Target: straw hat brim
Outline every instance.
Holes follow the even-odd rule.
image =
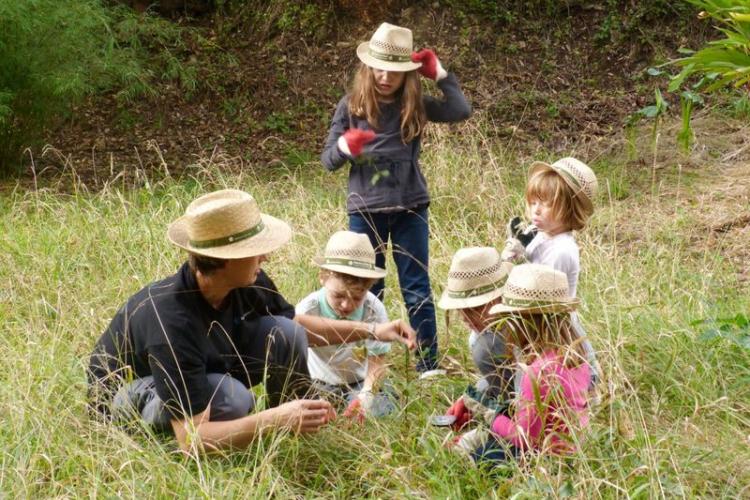
[[[369,42],[362,42],[358,47],[356,52],[359,59],[365,64],[370,67],[386,71],[391,71],[404,72],[416,70],[422,66],[422,63],[415,63],[411,61],[407,62],[394,62],[381,60],[374,57],[369,54]]]
[[[269,253],[281,247],[291,239],[293,229],[285,222],[270,215],[260,214],[265,227],[263,230],[254,236],[226,245],[207,248],[199,248],[191,245],[187,230],[187,217],[183,216],[176,220],[168,227],[167,234],[168,240],[175,245],[193,254],[222,259],[240,259]]]
[[[438,303],[438,307],[445,310],[451,310],[471,308],[481,306],[501,296],[503,292],[503,288],[501,287],[486,293],[475,296],[463,298],[458,298],[450,297],[448,289],[444,291]]]
[[[545,162],[536,161],[531,164],[528,177],[530,178],[539,173],[548,171],[552,171],[558,174],[564,181],[577,195],[580,194],[579,198],[583,204],[585,209],[589,210],[593,210],[593,202],[579,186],[577,186],[570,181],[567,176],[563,174],[555,167]]]
[[[320,257],[315,257],[313,260],[314,263],[323,269],[363,278],[384,278],[387,272],[383,269],[375,266],[374,269],[366,269],[350,266],[335,264],[324,264],[324,258]]]
[[[497,304],[490,309],[490,314],[496,315],[520,313],[521,314],[537,314],[560,313],[572,312],[577,308],[580,303],[580,299],[573,299],[565,302],[556,302],[552,304],[541,306],[527,307],[511,306],[504,304]]]

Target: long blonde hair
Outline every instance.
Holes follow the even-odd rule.
[[[398,91],[397,99],[401,99],[401,120],[400,125],[402,141],[406,144],[412,141],[421,134],[427,121],[422,98],[422,89],[418,74],[415,70],[405,73],[403,85]],[[380,112],[374,76],[371,68],[361,62],[355,76],[350,94],[349,107],[349,113],[356,117],[366,119],[369,125],[376,131],[379,127]]]
[[[506,316],[499,322],[509,343],[519,348],[526,359],[541,356],[546,351],[553,350],[563,355],[565,367],[575,367],[586,361],[586,353],[581,340],[575,333],[568,313],[560,313],[556,314],[535,314]]]

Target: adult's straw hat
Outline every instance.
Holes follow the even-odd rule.
[[[379,70],[404,72],[418,69],[422,64],[412,62],[411,57],[413,50],[413,38],[411,30],[387,23],[382,23],[371,37],[370,41],[361,43],[357,49],[357,55],[362,62],[368,66]]]
[[[513,267],[512,263],[502,261],[500,255],[496,249],[488,247],[472,247],[459,249],[453,257],[448,276],[447,287],[444,291],[438,304],[441,309],[463,309],[484,305],[500,296],[509,273]]]
[[[367,235],[348,231],[338,231],[331,236],[325,248],[324,255],[313,260],[321,268],[340,273],[365,278],[383,278],[386,274],[385,270],[375,265],[376,256],[372,245]]]
[[[509,275],[502,294],[503,302],[492,307],[490,314],[530,313],[542,313],[571,312],[578,306],[579,300],[568,296],[568,282],[566,274],[556,270],[549,266],[537,264],[523,264],[514,267]]]
[[[206,194],[196,199],[187,207],[185,215],[176,220],[168,227],[167,236],[172,243],[194,254],[223,259],[236,259],[265,254],[277,249],[289,241],[293,232],[288,224],[274,217],[261,213],[256,201],[250,194],[240,190],[226,189]]]
[[[598,182],[595,174],[589,166],[577,159],[572,157],[565,157],[551,164],[539,161],[533,162],[529,170],[529,176],[530,178],[539,173],[546,171],[553,171],[560,175],[563,179],[571,188],[577,197],[588,211],[593,211],[593,200],[596,194],[598,187]]]

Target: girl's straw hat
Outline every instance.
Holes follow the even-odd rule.
[[[583,203],[585,208],[590,211],[593,210],[593,202],[598,186],[598,182],[595,174],[590,167],[576,158],[568,157],[559,160],[550,165],[544,162],[537,161],[532,164],[529,171],[529,177],[545,171],[553,171],[560,175],[563,179],[571,188],[574,192],[576,197]]]
[[[413,39],[411,30],[383,22],[372,36],[369,42],[362,42],[357,49],[357,55],[362,62],[370,67],[381,70],[403,72],[415,70],[422,64],[412,62],[411,57],[413,50]]]
[[[277,249],[289,241],[293,232],[287,223],[271,216],[261,213],[256,201],[250,194],[240,190],[226,189],[206,194],[196,199],[187,207],[185,215],[176,220],[168,227],[167,236],[172,243],[194,254],[223,259],[237,259],[265,254]]]
[[[365,278],[383,278],[386,274],[385,270],[375,266],[375,252],[368,236],[364,234],[355,233],[350,231],[338,231],[331,236],[325,248],[324,255],[313,260],[321,268],[340,273]]]
[[[502,293],[503,287],[513,264],[501,260],[500,255],[496,249],[488,247],[472,247],[459,249],[453,257],[448,276],[447,287],[440,299],[438,306],[443,309],[461,309],[481,306],[499,297]]]
[[[566,274],[546,265],[534,264],[523,264],[514,267],[509,275],[502,294],[503,302],[492,307],[490,314],[528,313],[544,313],[571,312],[578,306],[579,300],[568,296],[568,282]]]

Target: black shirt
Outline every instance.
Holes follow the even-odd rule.
[[[249,358],[263,357],[263,353],[248,353],[246,336],[254,333],[242,325],[261,316],[274,315],[294,318],[294,308],[281,296],[272,280],[261,270],[253,286],[231,290],[223,310],[216,310],[205,300],[199,289],[194,274],[185,262],[177,273],[163,280],[150,284],[131,297],[117,313],[106,330],[97,342],[90,360],[89,371],[90,394],[99,411],[106,411],[106,402],[124,381],[153,375],[156,391],[176,418],[199,413],[205,410],[212,394],[207,378],[207,373],[227,373],[250,388],[251,384],[245,364]]]

